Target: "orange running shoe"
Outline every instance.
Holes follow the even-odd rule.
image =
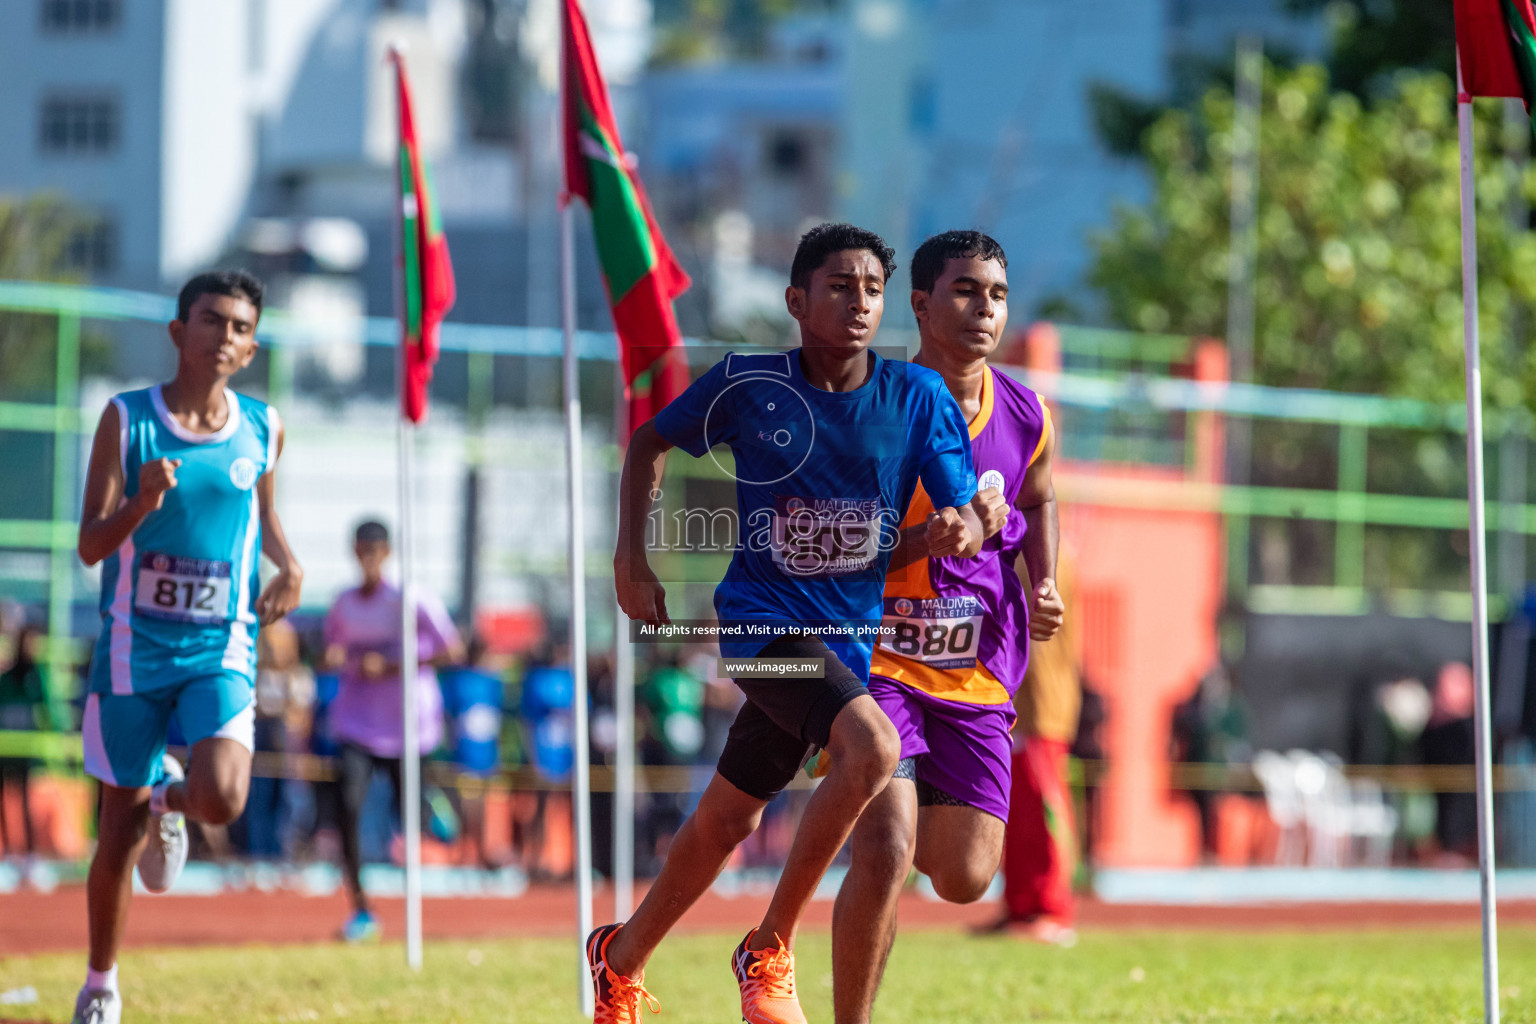
[[[747,947],[755,932],[754,928],[734,950],[732,965],[741,993],[743,1020],[750,1024],[808,1024],[796,997],[793,954],[779,938],[777,948],[749,951]]]
[[[593,1024],[639,1024],[643,1005],[653,1013],[660,1013],[659,1004],[643,986],[643,976],[632,979],[618,974],[608,967],[604,958],[608,944],[622,926],[618,924],[609,924],[595,929],[587,939],[586,954],[594,985],[595,995],[595,1008]]]

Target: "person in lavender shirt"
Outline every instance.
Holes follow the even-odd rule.
[[[375,768],[383,768],[391,782],[397,802],[401,791],[401,759],[404,747],[400,666],[402,622],[401,588],[384,578],[383,569],[391,553],[389,534],[382,522],[365,521],[355,529],[354,552],[362,572],[362,583],[337,595],[324,623],[326,665],[341,672],[340,690],[330,709],[331,730],[338,744],[341,840],[345,881],[354,910],[341,935],[348,942],[373,940],[381,933],[360,880],[359,820]],[[463,651],[459,636],[441,601],[418,588],[417,626],[419,670],[416,705],[419,753],[426,754],[437,747],[443,736],[443,705],[435,667],[462,661]],[[451,840],[457,827],[448,804],[439,792],[433,800],[424,787],[423,818],[437,839]]]

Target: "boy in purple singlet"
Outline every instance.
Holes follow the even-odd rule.
[[[968,903],[983,896],[1000,862],[1010,789],[1012,697],[1023,681],[1029,638],[1046,641],[1061,627],[1065,609],[1054,584],[1058,516],[1050,474],[1054,440],[1049,412],[1034,392],[986,365],[1004,333],[1007,317],[1006,257],[999,243],[980,232],[956,230],[928,239],[913,256],[911,298],[922,345],[915,362],[939,372],[967,420],[978,484],[976,508],[987,538],[975,558],[929,558],[921,529],[933,507],[920,485],[912,501],[887,575],[881,644],[874,650],[869,689],[900,734],[901,760],[893,780],[868,806],[852,834],[852,863],[836,902],[833,926],[834,1007],[837,1024],[867,1024],[894,936],[897,896],[914,862],[948,902]]]

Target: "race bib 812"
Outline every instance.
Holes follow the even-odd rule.
[[[156,552],[145,552],[140,559],[134,606],[137,614],[169,620],[203,624],[223,622],[228,618],[232,583],[230,562],[180,557]]]

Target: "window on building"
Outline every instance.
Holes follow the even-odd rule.
[[[911,80],[908,98],[908,120],[911,130],[916,133],[932,133],[938,121],[938,92],[936,84],[932,78],[922,76]]]
[[[110,272],[116,268],[118,240],[116,223],[109,218],[101,217],[88,222],[71,233],[66,249],[66,261],[72,269],[89,274]]]
[[[770,139],[767,149],[767,161],[769,168],[775,175],[788,177],[800,173],[807,163],[807,147],[804,139],[797,134],[790,132],[779,132]]]
[[[114,97],[98,96],[56,96],[45,99],[42,105],[39,122],[39,141],[41,149],[46,153],[87,155],[107,153],[116,148],[121,134],[119,105]]]
[[[44,30],[52,32],[91,32],[104,31],[116,28],[121,19],[121,0],[41,0],[41,23]]]

